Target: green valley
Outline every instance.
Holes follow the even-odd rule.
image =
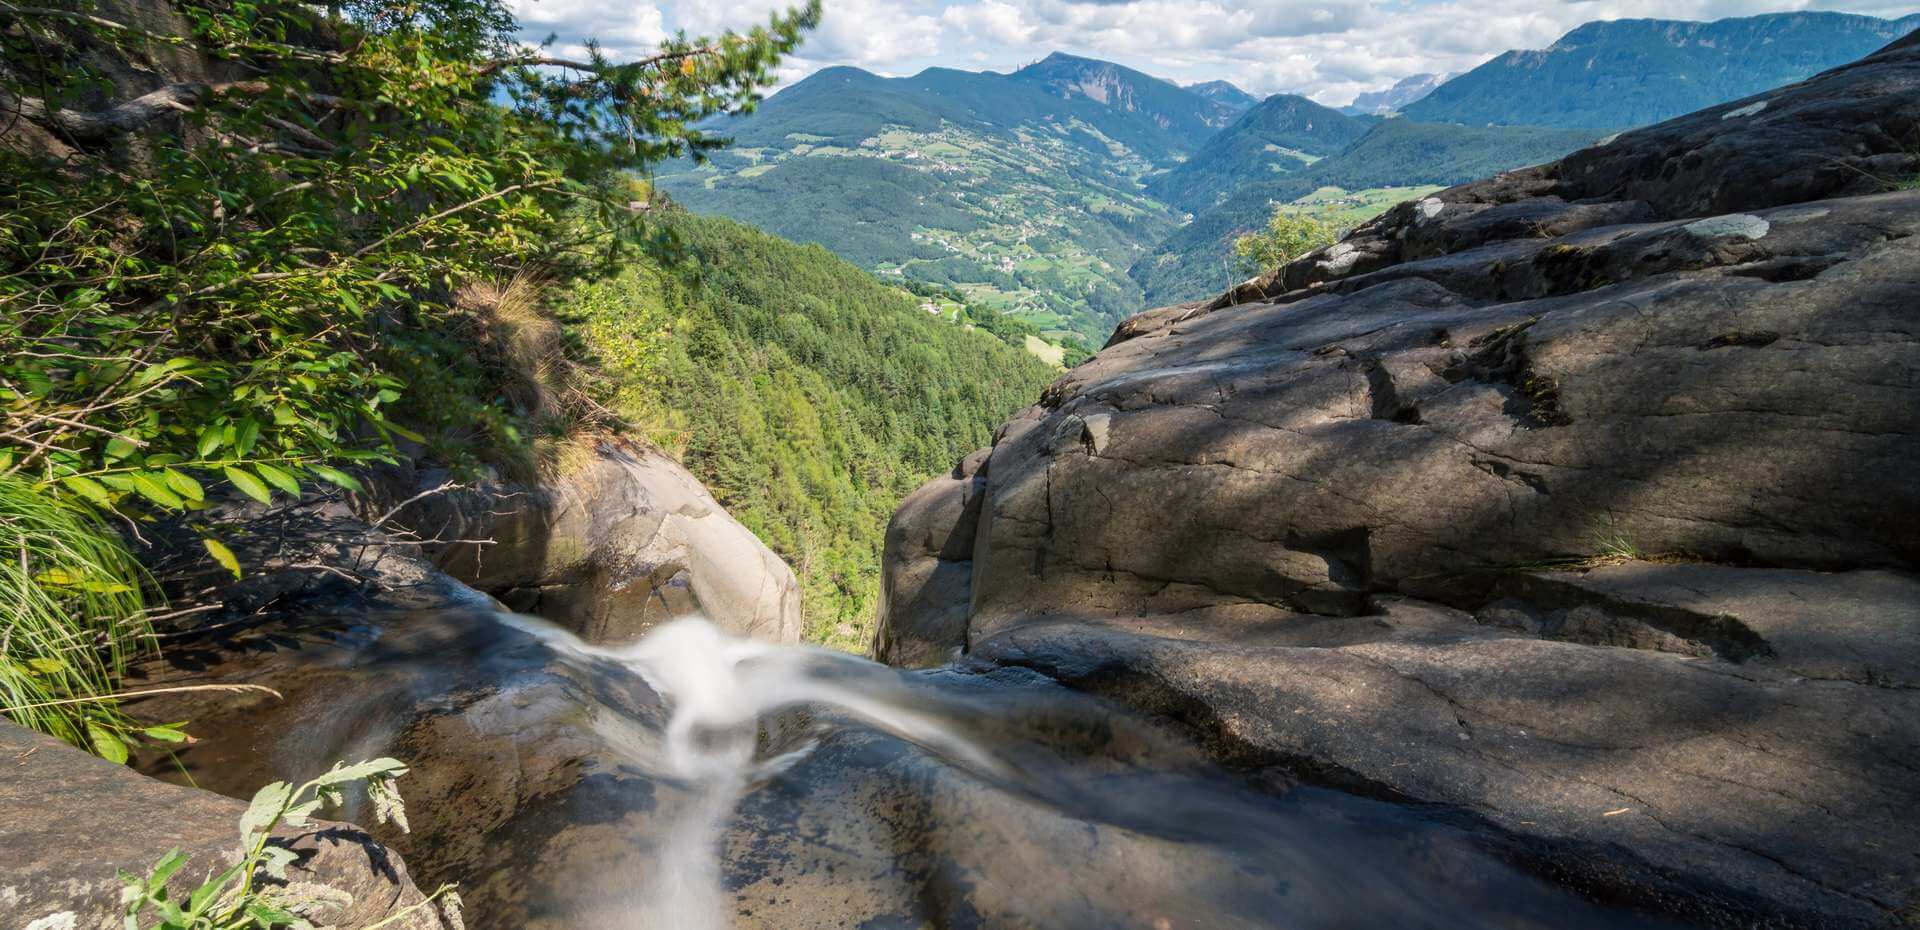
[[[877,274],[955,287],[971,301],[1033,323],[1051,340],[1103,341],[1114,324],[1143,307],[1143,295],[1127,269],[1179,226],[1182,217],[1144,192],[1143,179],[1178,164],[1237,115],[1242,104],[1227,93],[1221,101],[1109,63],[1057,55],[1009,75],[933,69],[910,78],[884,78],[851,68],[826,69],[772,97],[754,115],[717,124],[736,144],[701,166],[684,161],[660,167],[655,183],[692,210],[729,216],[799,241],[812,241]]]
[[[656,183],[692,210],[727,215],[788,238],[831,245],[843,257],[881,275],[956,287],[972,302],[1031,321],[1050,339],[1101,341],[1114,322],[1140,308],[1141,295],[1126,270],[1153,243],[1176,229],[1176,219],[1166,208],[1140,194],[1130,178],[1151,166],[1077,120],[995,133],[948,124],[928,131],[894,123],[850,144],[824,144],[817,137],[794,133],[773,144],[742,148],[701,167],[657,177]],[[1075,141],[1075,136],[1100,138],[1107,155],[1103,163]]]

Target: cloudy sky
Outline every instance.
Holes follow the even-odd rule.
[[[827,65],[847,64],[890,75],[910,74],[932,65],[978,70],[1011,70],[1056,50],[1111,60],[1182,83],[1225,78],[1258,95],[1294,91],[1333,106],[1414,73],[1465,70],[1508,48],[1541,48],[1575,26],[1591,20],[1639,17],[1703,19],[1805,9],[1836,10],[1891,17],[1920,12],[1920,0],[1351,0],[1336,4],[1287,0],[827,0],[825,21],[781,75],[788,83]],[[613,53],[638,53],[678,28],[695,35],[751,25],[783,3],[771,0],[511,0],[530,39],[557,34],[563,47],[592,35]]]

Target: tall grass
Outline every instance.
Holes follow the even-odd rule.
[[[106,697],[116,690],[128,661],[151,642],[144,599],[145,573],[114,531],[85,504],[59,499],[16,477],[0,476],[0,713],[19,724],[91,749],[118,762],[126,757],[127,722]]]

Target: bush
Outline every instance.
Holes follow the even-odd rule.
[[[1339,239],[1340,230],[1332,222],[1283,206],[1275,206],[1264,231],[1243,235],[1234,242],[1233,250],[1244,273],[1252,275],[1264,274],[1325,245],[1330,245]]]
[[[162,856],[144,876],[120,872],[127,930],[315,930],[313,919],[327,909],[352,903],[341,891],[307,883],[288,883],[287,868],[297,860],[296,852],[272,842],[274,832],[279,826],[306,827],[323,807],[343,804],[346,787],[363,783],[377,820],[407,830],[405,809],[394,782],[408,770],[399,760],[383,758],[351,765],[337,764],[327,773],[297,787],[285,782],[274,782],[257,791],[239,823],[239,857],[225,869],[214,873],[187,894],[175,894],[168,883],[189,861],[177,848]],[[460,927],[460,902],[451,885],[443,885],[421,902],[400,910],[364,930],[392,926],[425,909],[434,907],[450,926]],[[151,910],[159,918],[156,923],[146,916]]]

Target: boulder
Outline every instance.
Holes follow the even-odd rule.
[[[961,462],[949,475],[928,483],[904,500],[888,525],[882,559],[881,614],[903,618],[902,622],[878,627],[872,653],[881,661],[904,667],[927,667],[956,659],[965,646],[970,593],[972,544],[985,477],[983,467],[989,450],[980,450]]]
[[[1344,240],[1217,300],[1143,313],[1001,429],[982,469],[977,518],[949,506],[906,513],[917,537],[970,552],[966,630],[969,659],[1024,667],[1183,722],[1222,757],[1388,797],[1449,805],[1529,840],[1526,857],[1564,880],[1731,925],[1897,926],[1920,910],[1920,866],[1908,837],[1920,828],[1920,721],[1914,701],[1916,567],[1920,565],[1920,336],[1920,191],[1902,183],[1920,175],[1920,44],[1909,41],[1793,86],[1620,136],[1559,162],[1452,189],[1396,208]],[[880,638],[912,634],[921,621],[906,599],[887,603]]]
[[[798,643],[803,629],[799,587],[790,568],[724,509],[688,471],[655,449],[623,441],[601,443],[589,458],[558,477],[530,485],[492,479],[414,498],[449,481],[445,470],[427,468],[403,481],[388,481],[365,510],[369,516],[399,505],[390,524],[419,538],[430,561],[456,579],[496,597],[512,609],[549,618],[596,642],[631,641],[659,622],[696,612],[732,633],[776,643]]]
[[[206,877],[232,863],[245,802],[158,781],[0,720],[0,925],[23,930],[80,930],[121,925],[121,870],[144,878],[158,859],[177,848],[189,858],[169,886],[180,900]],[[425,901],[398,856],[351,824],[316,822],[309,829],[281,829],[276,840],[300,856],[289,868],[288,882],[321,885],[346,897],[314,915],[324,925],[365,927],[397,915]],[[416,908],[387,926],[409,930],[455,930],[438,902]]]

